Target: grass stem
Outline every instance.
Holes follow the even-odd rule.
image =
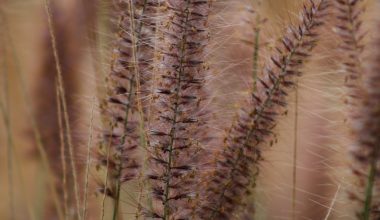
[[[297,163],[298,143],[298,101],[299,97],[298,90],[298,81],[296,81],[295,86],[296,86],[295,93],[295,99],[294,126],[294,135],[293,140],[294,138],[293,147],[293,165],[292,184],[292,219],[295,220],[296,218],[296,204],[297,178]]]
[[[365,196],[364,205],[362,213],[362,220],[370,220],[372,204],[373,192],[374,185],[375,181],[376,171],[377,171],[376,166],[376,159],[372,159],[369,170],[369,174],[367,179],[367,183],[365,192]]]
[[[62,169],[62,181],[64,210],[64,216],[65,220],[69,219],[68,218],[68,201],[67,180],[66,159],[65,146],[64,133],[62,117],[62,107],[60,99],[60,92],[58,87],[58,83],[56,81],[56,94],[57,108],[58,122],[60,141],[60,153]]]
[[[85,220],[87,215],[87,205],[88,195],[89,179],[90,167],[92,158],[91,157],[91,148],[93,136],[93,124],[94,118],[95,104],[95,100],[94,98],[92,105],[91,116],[90,121],[89,134],[87,146],[87,150],[86,167],[85,173],[84,188],[83,208],[82,214],[83,213],[82,219]]]
[[[45,9],[47,16],[50,36],[53,49],[53,53],[55,61],[57,73],[57,78],[60,95],[61,100],[63,109],[63,114],[65,123],[67,140],[69,148],[70,160],[73,178],[74,192],[76,204],[77,214],[78,219],[81,219],[80,211],[79,196],[78,184],[77,179],[77,169],[75,163],[74,152],[71,135],[71,130],[69,122],[68,108],[67,106],[65,93],[62,75],[62,71],[59,58],[56,39],[53,22],[53,16],[50,4],[50,0],[44,0]]]

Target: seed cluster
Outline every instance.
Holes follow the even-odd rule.
[[[198,215],[200,219],[231,219],[237,207],[243,204],[244,195],[248,194],[250,186],[254,183],[259,170],[259,162],[262,158],[261,151],[264,146],[271,145],[276,141],[276,135],[272,132],[276,125],[278,116],[285,113],[288,91],[295,86],[295,77],[301,75],[301,68],[310,55],[312,48],[316,45],[319,35],[317,31],[319,26],[323,25],[323,19],[327,12],[329,5],[328,1],[323,0],[316,4],[311,1],[310,7],[305,6],[301,19],[300,25],[296,27],[290,27],[277,48],[278,55],[271,57],[271,64],[267,65],[261,79],[258,79],[256,91],[252,93],[252,97],[241,110],[238,119],[236,123],[229,132],[224,142],[226,147],[216,161],[215,170],[212,174],[206,174],[206,180],[211,178],[211,181],[206,181],[205,191],[201,193],[204,197],[198,211]]]
[[[207,21],[210,4],[208,0],[169,0],[165,2],[168,10],[164,13],[168,16],[164,25],[164,31],[160,48],[161,58],[159,62],[159,76],[153,104],[154,112],[154,118],[150,128],[151,141],[150,158],[150,178],[154,197],[156,201],[153,210],[146,211],[150,217],[165,219],[183,219],[189,216],[189,202],[192,196],[192,185],[195,180],[196,167],[199,153],[206,146],[209,139],[207,134],[206,123],[207,111],[205,107],[205,101],[207,97],[207,92],[204,87],[207,69],[204,64],[205,48],[208,42],[208,36]]]
[[[138,173],[138,169],[141,165],[136,150],[140,143],[139,122],[141,112],[138,107],[139,98],[147,94],[149,90],[149,80],[151,77],[151,67],[150,63],[154,56],[153,47],[155,28],[154,17],[158,4],[158,0],[138,0],[134,1],[124,0],[119,0],[117,4],[119,15],[117,40],[115,45],[109,78],[108,97],[103,102],[102,110],[105,122],[109,127],[104,129],[100,151],[97,152],[98,163],[98,167],[106,167],[108,179],[106,186],[101,186],[100,190],[116,200],[119,200],[120,188],[122,183],[126,182],[135,178]]]
[[[359,187],[360,195],[356,192],[350,192],[351,198],[359,202],[364,208],[358,211],[357,213],[360,219],[376,219],[380,218],[379,213],[380,200],[379,195],[380,189],[379,183],[380,145],[380,90],[380,52],[377,50],[373,50],[366,66],[364,74],[361,76],[363,79],[360,92],[360,99],[356,100],[357,104],[357,112],[356,116],[352,118],[352,125],[353,135],[355,139],[355,143],[351,152],[356,163],[352,166],[354,174],[359,178]],[[373,44],[373,48],[377,48],[380,44],[380,36],[377,32]],[[377,27],[380,27],[380,22],[377,22]]]
[[[348,89],[348,97],[347,102],[348,106],[353,106],[357,104],[355,99],[359,98],[359,95],[363,70],[361,59],[362,53],[364,49],[363,38],[367,35],[362,30],[362,15],[364,11],[363,4],[362,6],[363,0],[339,0],[335,2],[337,14],[336,18],[339,22],[336,26],[336,31],[341,39],[341,43],[340,47],[343,52],[344,50],[344,60],[343,64],[346,75],[346,86]]]

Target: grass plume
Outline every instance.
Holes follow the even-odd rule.
[[[336,24],[336,31],[339,36],[341,40],[340,48],[344,53],[344,60],[343,65],[346,73],[346,77],[345,81],[348,92],[347,104],[350,106],[355,105],[355,99],[358,92],[356,91],[362,84],[361,78],[363,73],[362,60],[362,53],[364,48],[363,39],[365,37],[365,33],[362,29],[362,15],[364,11],[363,0],[336,0],[335,3],[336,14],[337,14],[336,18],[338,22]]]
[[[379,74],[380,69],[377,63],[380,61],[378,53],[372,54],[370,68],[363,66],[363,52],[365,48],[363,42],[366,35],[362,27],[363,22],[362,18],[364,11],[363,0],[336,0],[337,22],[336,29],[341,41],[341,50],[345,52],[343,64],[346,77],[347,97],[347,103],[349,108],[349,122],[354,141],[354,147],[351,151],[352,156],[356,162],[351,165],[354,175],[358,176],[360,184],[359,188],[364,189],[363,196],[355,192],[349,191],[350,197],[362,204],[357,212],[358,219],[366,220],[376,218],[373,209],[376,203],[373,197],[373,192],[375,187],[377,171],[379,141],[377,137],[380,130],[376,130],[378,126],[379,108],[379,97],[374,92],[374,88],[378,88]],[[378,48],[380,44],[378,42],[373,45]]]
[[[249,187],[255,182],[259,169],[259,162],[262,158],[261,153],[263,147],[273,144],[276,140],[276,135],[272,132],[276,125],[278,116],[285,113],[288,92],[295,86],[295,77],[301,75],[301,68],[310,55],[311,51],[316,44],[319,37],[318,28],[324,24],[324,20],[329,3],[327,0],[323,0],[316,3],[311,0],[309,5],[304,7],[299,26],[292,26],[288,28],[287,33],[282,39],[276,49],[276,54],[271,57],[271,64],[267,65],[265,71],[257,82],[257,90],[252,94],[252,98],[245,103],[245,107],[240,110],[238,120],[228,134],[224,141],[224,149],[217,159],[215,169],[212,174],[206,173],[206,179],[212,179],[206,182],[204,196],[200,202],[199,209],[197,214],[199,219],[229,219],[233,217],[234,212],[239,206],[243,204],[243,196],[249,193]]]
[[[207,69],[204,64],[205,48],[208,42],[208,18],[211,2],[207,0],[188,0],[182,1],[166,0],[166,16],[163,22],[163,35],[159,50],[162,57],[158,65],[157,89],[153,101],[153,108],[152,122],[150,126],[150,139],[149,160],[150,164],[148,177],[151,181],[152,189],[155,202],[153,210],[146,210],[146,217],[152,217],[166,220],[173,219],[182,219],[188,217],[190,212],[190,202],[197,169],[196,165],[198,152],[204,147],[208,140],[205,104],[207,100],[207,93],[204,86],[206,77]]]
[[[141,94],[146,95],[147,87],[149,86],[150,70],[149,63],[153,57],[153,51],[151,42],[155,27],[154,21],[151,17],[155,12],[157,5],[157,0],[142,0],[136,1],[122,0],[115,5],[118,16],[119,15],[117,39],[114,46],[113,55],[109,77],[109,84],[107,98],[103,101],[102,112],[107,128],[104,129],[103,138],[100,144],[100,150],[97,156],[99,167],[105,167],[108,178],[104,185],[105,188],[100,190],[114,200],[113,219],[117,219],[119,212],[120,195],[122,184],[136,178],[141,165],[136,150],[140,145],[139,141],[141,133],[144,133],[140,125],[145,118],[140,116],[143,112],[140,98]]]
[[[360,178],[360,188],[365,190],[362,195],[356,195],[352,194],[351,196],[362,204],[360,211],[357,213],[360,220],[378,219],[380,217],[378,213],[378,207],[380,203],[378,196],[378,184],[380,149],[380,138],[379,134],[380,130],[380,95],[379,91],[380,83],[380,54],[379,50],[380,46],[380,35],[377,30],[371,50],[369,52],[371,53],[370,57],[366,63],[365,74],[362,75],[362,84],[357,95],[361,98],[356,100],[357,106],[356,114],[352,119],[352,127],[355,140],[354,147],[351,152],[356,162],[353,166],[353,173]],[[377,20],[375,28],[380,28],[380,22]]]

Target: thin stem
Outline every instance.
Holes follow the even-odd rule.
[[[295,106],[294,125],[294,140],[293,147],[294,145],[293,152],[293,173],[292,192],[292,219],[295,220],[296,218],[296,199],[297,179],[297,163],[298,143],[298,101],[299,97],[298,92],[298,80],[295,84],[296,87],[295,92]]]
[[[53,25],[53,20],[51,8],[50,4],[50,0],[44,0],[45,8],[48,20],[49,31],[52,45],[53,49],[53,53],[55,61],[57,73],[58,85],[60,93],[62,103],[64,119],[65,123],[67,139],[69,148],[70,159],[71,169],[72,169],[74,190],[76,204],[78,219],[81,219],[80,211],[79,196],[77,177],[77,172],[74,157],[74,153],[71,136],[71,127],[70,129],[68,110],[67,106],[65,93],[62,76],[62,71],[58,54],[56,38]]]
[[[375,180],[376,173],[377,171],[376,166],[376,162],[377,162],[375,158],[373,158],[371,162],[369,172],[365,194],[365,201],[362,213],[362,220],[370,220],[371,212],[372,201],[373,195],[373,191]]]
[[[66,163],[65,150],[64,135],[62,117],[62,108],[60,98],[60,94],[57,82],[56,83],[56,92],[57,110],[59,131],[60,141],[60,148],[62,171],[62,176],[63,180],[62,185],[63,189],[64,205],[64,216],[65,220],[68,219],[68,203],[67,182],[67,176]]]
[[[116,220],[118,216],[119,203],[120,199],[121,186],[121,182],[119,179],[116,184],[116,195],[114,201],[113,217],[111,218],[114,220]],[[119,169],[119,174],[121,171],[121,169]]]
[[[253,63],[252,75],[253,79],[253,90],[255,93],[256,89],[256,85],[258,72],[259,54],[260,35],[261,30],[260,27],[255,27],[255,39],[254,44]],[[256,20],[256,24],[259,25],[260,21],[260,17],[261,16],[257,15]]]
[[[107,145],[107,155],[106,167],[106,171],[104,185],[104,189],[102,201],[101,212],[101,220],[104,220],[105,210],[105,202],[107,194],[107,190],[108,190],[107,186],[108,184],[109,168],[109,163],[110,149],[110,145],[111,144]]]
[[[95,100],[94,98],[92,106],[90,124],[89,131],[89,135],[87,147],[87,154],[86,167],[84,185],[84,192],[83,211],[83,215],[82,219],[84,220],[86,219],[87,209],[88,188],[89,182],[89,173],[91,162],[91,148],[93,136],[93,125],[95,106]]]

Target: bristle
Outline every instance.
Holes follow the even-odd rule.
[[[273,144],[276,140],[276,135],[273,130],[276,125],[278,116],[284,114],[287,104],[287,94],[295,85],[295,77],[301,74],[300,70],[308,59],[319,38],[318,28],[323,25],[329,4],[329,0],[322,0],[316,5],[312,0],[307,8],[306,5],[302,13],[300,24],[296,27],[292,26],[288,28],[288,32],[278,44],[277,48],[278,53],[272,56],[261,79],[256,82],[257,88],[250,99],[240,111],[239,116],[237,121],[227,135],[224,149],[218,157],[215,166],[215,171],[206,174],[204,188],[200,193],[200,199],[196,213],[199,219],[232,219],[234,213],[240,206],[244,204],[244,196],[250,193],[249,188],[254,184],[259,172],[259,163],[262,158],[261,152],[263,147]]]
[[[362,29],[362,16],[364,9],[362,0],[336,0],[337,22],[336,28],[341,40],[341,49],[345,52],[343,56],[343,64],[345,68],[347,93],[346,103],[348,106],[348,119],[351,129],[354,146],[350,152],[355,162],[351,165],[353,175],[359,178],[359,185],[354,185],[358,190],[349,189],[350,198],[359,204],[358,208],[356,212],[359,219],[372,219],[380,217],[371,209],[380,203],[379,199],[374,198],[373,191],[376,190],[377,175],[378,151],[379,140],[375,134],[378,134],[379,112],[378,108],[379,96],[375,95],[375,88],[379,88],[379,74],[380,68],[376,62],[380,62],[379,54],[371,54],[372,65],[370,69],[365,68],[362,57],[364,46],[363,41],[365,34]],[[374,48],[378,48],[379,44],[374,43]]]
[[[356,104],[355,98],[358,94],[362,82],[361,80],[363,72],[362,61],[362,54],[364,47],[363,40],[365,33],[362,29],[362,15],[364,11],[363,0],[335,0],[336,22],[336,32],[341,40],[340,48],[343,52],[343,59],[342,63],[344,67],[346,87],[348,91],[347,98],[347,104],[351,107]]]
[[[143,132],[140,128],[141,118],[144,118],[144,109],[140,109],[141,103],[140,97],[147,94],[150,78],[150,67],[149,63],[153,59],[154,51],[152,47],[155,29],[155,13],[158,0],[118,0],[116,6],[116,10],[119,17],[117,39],[114,46],[113,55],[109,77],[108,93],[103,102],[102,111],[102,115],[107,126],[102,134],[101,149],[98,153],[98,166],[105,167],[108,178],[105,192],[112,192],[112,197],[115,203],[113,214],[114,218],[117,216],[120,197],[121,185],[137,177],[141,161],[136,151],[137,147],[142,145],[139,141]],[[106,155],[110,155],[109,159]]]
[[[151,182],[154,200],[154,209],[145,211],[146,217],[153,216],[162,219],[182,219],[187,218],[190,210],[189,206],[194,179],[194,173],[196,173],[198,152],[207,144],[208,137],[205,105],[207,101],[207,92],[205,88],[206,69],[204,65],[205,48],[208,42],[208,26],[207,22],[210,4],[209,0],[187,0],[183,1],[173,0],[166,0],[165,18],[163,22],[163,36],[159,42],[161,59],[158,64],[158,72],[157,87],[153,102],[153,119],[150,128],[151,144],[149,164],[149,178]]]

